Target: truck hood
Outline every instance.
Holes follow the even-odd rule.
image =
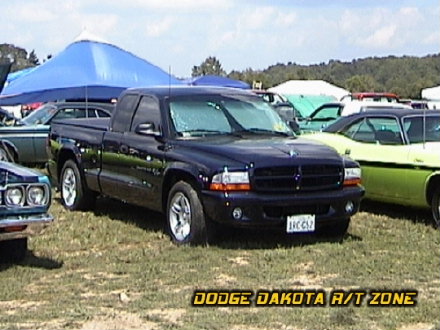
[[[176,141],[176,148],[185,148],[187,153],[190,149],[194,156],[203,154],[207,157],[226,161],[228,160],[238,164],[247,165],[252,164],[257,167],[273,166],[275,163],[278,166],[287,166],[304,162],[311,163],[317,162],[322,163],[324,159],[326,163],[341,163],[341,157],[337,154],[335,150],[319,142],[298,138],[275,138],[247,139],[239,139],[232,137],[219,137],[200,140],[182,140]]]

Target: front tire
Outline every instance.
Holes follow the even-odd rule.
[[[28,247],[28,238],[18,238],[20,239],[15,239],[3,241],[0,242],[0,262],[17,262],[21,261],[25,258]]]
[[[432,213],[435,224],[439,229],[440,227],[440,187],[437,187],[434,192],[431,204]]]
[[[82,178],[78,167],[76,163],[72,160],[67,160],[64,165],[61,172],[60,185],[61,197],[64,207],[72,211],[75,210],[89,210],[93,208],[96,199],[96,195],[86,187],[84,182]]]
[[[179,245],[189,244],[194,245],[204,245],[208,243],[208,235],[206,222],[206,218],[201,201],[197,192],[190,184],[184,181],[178,181],[171,189],[168,196],[167,209],[167,228],[173,242]]]

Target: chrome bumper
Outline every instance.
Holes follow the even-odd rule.
[[[47,213],[41,214],[19,215],[12,215],[4,217],[0,217],[0,241],[4,240],[8,240],[27,237],[32,236],[38,234],[52,222],[53,222],[53,216]],[[14,227],[18,227],[20,226],[26,226],[23,230],[17,231],[8,231],[7,228]]]

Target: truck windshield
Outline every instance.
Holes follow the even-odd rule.
[[[233,134],[238,133],[281,135],[290,136],[294,134],[288,126],[268,103],[257,97],[254,98],[241,95],[228,96],[210,95],[197,96],[192,95],[188,96],[175,97],[170,100],[170,115],[177,135],[184,137],[197,136],[202,136],[214,134]]]

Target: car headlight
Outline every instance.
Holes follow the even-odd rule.
[[[249,174],[247,171],[243,171],[231,172],[226,171],[217,174],[213,176],[212,181],[210,187],[211,190],[228,191],[243,191],[250,190],[250,185]]]
[[[23,206],[25,201],[25,195],[24,188],[20,186],[11,186],[13,187],[8,187],[5,193],[5,204],[8,206]]]
[[[361,183],[361,168],[359,167],[351,167],[349,168],[345,168],[344,173],[344,186],[352,186],[357,185]]]
[[[48,194],[44,186],[41,186],[37,185],[39,186],[30,186],[27,191],[27,202],[29,206],[40,206],[45,205],[47,204]]]

